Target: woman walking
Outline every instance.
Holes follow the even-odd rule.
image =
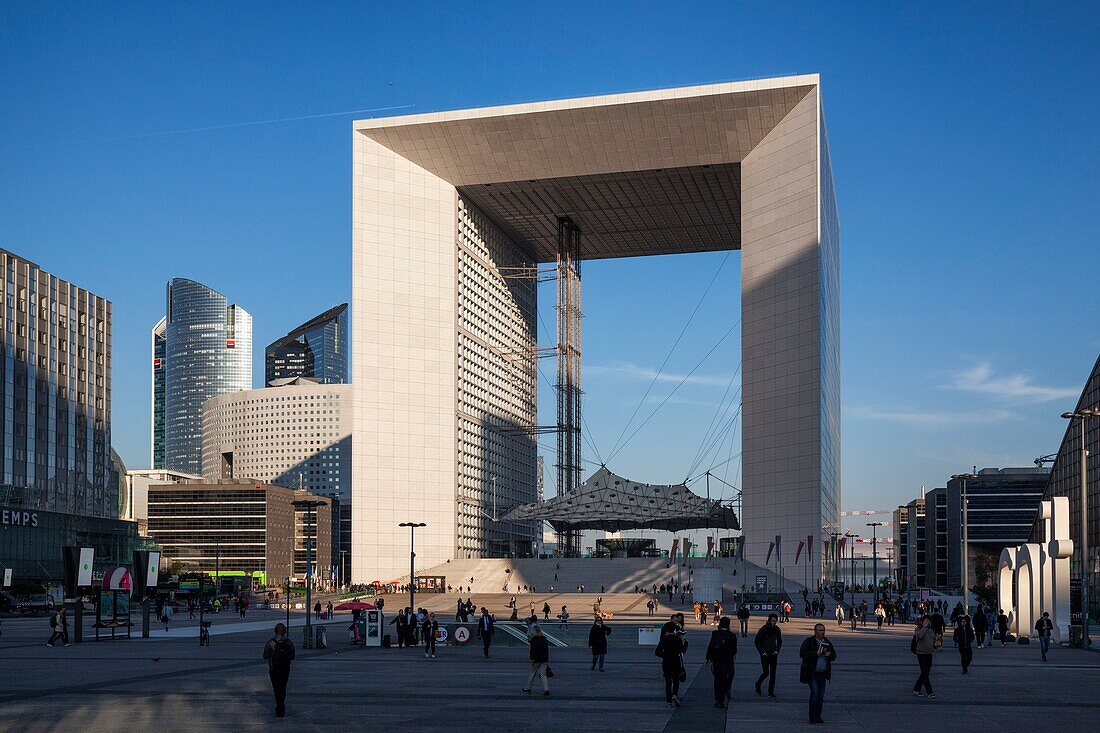
[[[531,664],[531,673],[527,685],[523,688],[523,692],[530,693],[536,676],[542,680],[543,696],[550,696],[550,692],[547,679],[549,671],[549,646],[547,638],[543,634],[540,627],[535,625],[529,643],[529,657]]]
[[[921,618],[921,624],[915,631],[911,643],[911,651],[917,655],[920,673],[913,687],[913,695],[922,696],[922,686],[926,691],[929,699],[936,699],[930,680],[930,673],[934,654],[936,650],[936,635],[931,625],[931,618],[926,615]]]
[[[958,625],[953,634],[954,641],[959,651],[962,668],[962,674],[967,674],[969,665],[973,662],[973,645],[975,641],[975,633],[970,623],[970,617],[964,614],[958,617]]]

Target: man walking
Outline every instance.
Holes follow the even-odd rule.
[[[755,637],[754,644],[761,657],[761,665],[762,671],[755,684],[755,689],[758,696],[762,694],[761,685],[767,678],[768,682],[768,697],[776,697],[774,693],[778,654],[782,645],[782,634],[777,622],[778,620],[776,614],[770,614],[765,625],[760,628]]]
[[[435,658],[436,646],[436,635],[438,631],[438,624],[434,612],[430,612],[425,618],[421,627],[421,635],[424,641],[425,647],[425,658]]]
[[[295,647],[288,637],[286,627],[282,622],[275,625],[273,638],[268,641],[263,650],[263,659],[268,661],[270,678],[275,700],[275,713],[277,717],[286,717],[285,699],[291,664],[295,657]]]
[[[481,607],[481,613],[482,615],[478,622],[477,636],[482,639],[484,657],[489,658],[489,651],[494,633],[494,620],[485,607]]]
[[[607,639],[611,632],[610,628],[605,626],[601,617],[597,616],[589,632],[588,645],[592,654],[592,662],[591,669],[595,671],[598,662],[600,672],[604,672],[604,664],[608,646]]]
[[[842,604],[838,602],[836,606],[835,615],[837,622],[838,626],[842,626],[845,617],[845,613],[844,608]]]
[[[959,651],[962,668],[962,674],[967,674],[969,665],[973,662],[973,644],[975,640],[975,634],[970,622],[970,617],[966,615],[962,615],[958,617],[958,625],[953,633],[954,642]]]
[[[996,619],[999,634],[1002,648],[1006,645],[1006,641],[1008,629],[1009,620],[1003,609],[1000,609]]]
[[[1042,661],[1046,662],[1051,640],[1051,636],[1053,629],[1053,624],[1049,616],[1049,612],[1044,611],[1041,618],[1036,623],[1035,628],[1037,632],[1042,656]]]
[[[173,614],[173,608],[169,603],[165,603],[163,610],[163,614],[162,619],[165,626],[165,631],[168,633]]]
[[[976,610],[973,619],[973,628],[978,648],[982,649],[985,643],[988,630],[988,619],[984,608],[980,606]]]
[[[543,634],[540,627],[536,625],[533,629],[529,644],[529,657],[531,664],[531,672],[527,684],[522,691],[530,694],[535,677],[540,678],[543,686],[543,696],[550,696],[548,681],[549,663],[549,644],[547,639]]]
[[[740,633],[742,638],[746,638],[748,629],[748,620],[751,614],[747,605],[743,601],[739,606],[737,613],[737,617],[739,621]]]
[[[800,681],[809,685],[809,723],[814,724],[823,724],[822,713],[826,684],[831,678],[831,665],[837,655],[831,641],[826,638],[825,624],[817,623],[814,628],[814,635],[804,640],[800,647]]]
[[[50,620],[50,625],[52,629],[51,635],[46,645],[52,648],[55,644],[56,640],[61,639],[65,647],[71,646],[68,635],[68,620],[64,606],[60,606],[58,610]]]
[[[714,679],[714,686],[715,708],[726,709],[735,670],[735,658],[737,651],[737,636],[730,631],[730,617],[721,617],[718,623],[718,627],[712,634],[706,653],[706,663],[711,666]]]

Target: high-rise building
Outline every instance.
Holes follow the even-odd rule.
[[[267,385],[278,379],[307,377],[324,384],[348,383],[347,303],[343,303],[311,319],[268,346],[265,353],[265,377]]]
[[[164,320],[163,353],[158,367],[156,354],[159,347],[157,328],[153,330],[154,372],[154,427],[152,446],[154,463],[157,455],[156,406],[158,401],[156,369],[163,370],[163,465],[153,467],[200,475],[202,468],[202,404],[213,397],[250,388],[252,367],[252,317],[239,305],[230,305],[223,295],[198,282],[183,278],[174,278],[167,284],[167,312]]]
[[[417,487],[419,519],[428,526],[417,533],[418,564],[429,566],[454,558],[495,557],[534,543],[537,527],[492,519],[493,498],[505,506],[533,502],[536,494],[537,376],[537,281],[549,262],[558,274],[558,492],[570,492],[580,486],[581,264],[586,260],[741,249],[742,437],[745,558],[762,566],[777,535],[792,543],[814,537],[807,561],[818,576],[824,532],[840,524],[840,481],[839,220],[819,76],[807,75],[365,120],[354,123],[352,164],[355,414],[353,527],[353,582],[394,579],[407,572],[406,485]],[[803,580],[803,568],[790,565],[791,578]],[[564,552],[580,551],[572,537]]]
[[[150,468],[155,469],[164,469],[164,434],[165,380],[166,325],[167,319],[161,318],[151,332],[152,366],[151,393],[151,459]]]
[[[48,273],[34,263],[5,250],[0,250],[0,340],[4,358],[0,360],[0,401],[5,415],[0,430],[3,458],[0,503],[12,508],[25,508],[96,517],[118,518],[119,503],[118,479],[111,460],[111,339],[112,309],[109,301]]]
[[[909,502],[906,506],[907,539],[906,560],[905,570],[907,575],[907,589],[914,589],[928,585],[928,556],[926,544],[926,499],[923,497]]]

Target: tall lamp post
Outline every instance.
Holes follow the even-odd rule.
[[[879,596],[879,588],[877,578],[877,528],[883,526],[883,522],[877,521],[873,521],[866,524],[872,529],[873,534],[872,543],[872,560],[873,574],[874,602],[877,603]]]
[[[304,648],[312,648],[313,641],[311,597],[312,581],[312,557],[313,539],[316,534],[316,526],[314,511],[316,507],[326,505],[326,502],[317,500],[296,500],[292,502],[294,508],[306,510],[306,523],[304,527],[307,554],[306,567],[306,596],[305,609]]]
[[[855,597],[856,576],[855,563],[855,547],[857,538],[861,536],[848,530],[845,534],[849,544],[850,572],[850,586],[852,589],[852,599],[854,605]]]
[[[1082,643],[1083,648],[1089,648],[1091,644],[1089,633],[1089,605],[1088,601],[1089,567],[1088,527],[1087,520],[1088,505],[1087,486],[1087,462],[1088,452],[1085,439],[1086,419],[1100,416],[1100,409],[1094,407],[1076,412],[1068,412],[1061,415],[1063,419],[1077,420],[1080,426],[1080,478],[1081,524],[1080,528],[1081,544],[1081,556],[1080,569],[1081,581]]]
[[[962,483],[960,498],[961,508],[961,579],[964,613],[969,615],[969,558],[968,535],[968,503],[967,484],[968,480],[977,478],[977,474],[971,473],[952,475],[951,479],[960,479]]]
[[[404,522],[399,524],[400,527],[408,527],[410,530],[410,563],[409,596],[410,600],[409,607],[414,614],[416,609],[414,600],[415,588],[415,577],[414,573],[415,561],[414,543],[415,529],[419,527],[425,527],[427,524],[420,522]]]
[[[832,582],[833,586],[832,590],[835,595],[836,592],[836,585],[839,579],[841,563],[839,548],[839,537],[843,535],[838,531],[835,530],[828,532],[832,539],[831,551],[833,562]],[[843,598],[837,598],[838,602]],[[843,596],[843,591],[840,595]]]
[[[341,588],[346,584],[346,576],[345,567],[347,550],[339,550],[340,557],[339,580]]]

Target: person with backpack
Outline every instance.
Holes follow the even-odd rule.
[[[737,636],[730,631],[730,618],[721,616],[716,630],[712,632],[711,638],[706,651],[706,664],[710,665],[714,678],[715,708],[726,708],[735,672],[735,658],[737,651]]]
[[[604,664],[608,646],[607,638],[611,633],[611,629],[605,625],[602,618],[598,616],[594,619],[593,625],[590,629],[588,639],[588,645],[592,654],[592,660],[591,668],[594,672],[598,663],[600,672],[604,672]]]
[[[973,646],[975,639],[975,633],[970,623],[970,616],[963,614],[957,618],[958,625],[953,633],[953,638],[955,645],[959,650],[962,667],[962,674],[967,674],[969,665],[973,662]]]
[[[549,665],[549,642],[538,625],[533,627],[529,645],[529,657],[531,664],[531,672],[527,684],[522,691],[530,694],[535,677],[540,678],[543,686],[543,696],[550,696],[548,679],[552,674]]]
[[[743,600],[740,604],[736,614],[739,621],[740,632],[741,638],[746,638],[748,630],[748,620],[751,614],[747,604]]]
[[[769,614],[767,622],[758,631],[755,637],[754,644],[760,655],[762,672],[755,684],[755,689],[758,696],[762,694],[761,685],[767,678],[768,682],[768,697],[776,697],[774,691],[776,678],[778,654],[782,645],[782,634],[778,622],[777,614]]]
[[[266,644],[263,651],[263,659],[268,662],[269,674],[273,690],[275,702],[275,717],[286,717],[285,700],[291,665],[295,657],[295,647],[288,637],[286,626],[282,623],[277,623],[274,629],[274,635]]]
[[[819,623],[814,626],[814,635],[805,639],[800,646],[800,681],[809,686],[809,721],[813,724],[823,723],[822,714],[824,698],[827,681],[831,679],[831,665],[837,656],[834,646],[826,637],[825,624]]]
[[[52,630],[51,635],[46,645],[52,648],[57,640],[61,639],[65,647],[71,646],[68,635],[68,621],[64,606],[61,606],[55,614],[50,619],[50,625]]]
[[[683,627],[683,614],[674,614],[669,622],[664,623],[661,632],[661,636],[655,650],[655,655],[662,659],[662,674],[664,679],[666,703],[669,707],[679,707],[680,703],[679,694],[680,683],[686,680],[686,672],[683,661],[683,654],[686,650],[688,645]]]
[[[913,687],[913,695],[922,696],[922,686],[926,691],[929,699],[936,699],[930,680],[930,675],[934,654],[937,650],[937,636],[932,626],[932,620],[930,616],[926,615],[922,617],[921,624],[917,627],[911,640],[911,652],[917,655],[920,673]]]
[[[1036,623],[1035,628],[1037,632],[1042,656],[1042,661],[1046,662],[1051,640],[1051,636],[1053,631],[1053,624],[1050,618],[1049,612],[1044,611],[1041,618]]]

